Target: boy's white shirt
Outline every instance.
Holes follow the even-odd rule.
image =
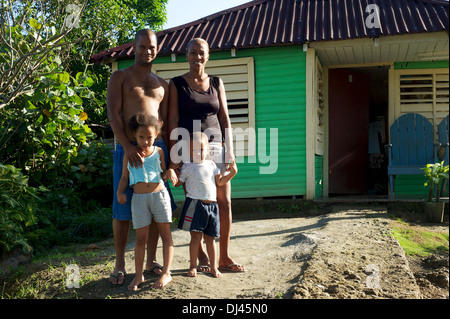
[[[205,160],[201,163],[192,163],[190,162],[184,163],[181,169],[181,175],[179,180],[185,183],[186,196],[195,199],[211,201],[217,201],[217,196],[215,178],[216,175],[220,174],[220,170],[212,160]]]

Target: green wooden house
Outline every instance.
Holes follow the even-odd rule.
[[[448,1],[438,0],[374,1],[358,0],[257,0],[215,14],[193,22],[157,33],[161,49],[154,65],[154,72],[168,80],[189,70],[185,55],[187,43],[193,38],[201,37],[208,41],[211,51],[206,73],[220,76],[225,84],[231,120],[234,131],[239,173],[232,182],[232,198],[252,198],[290,196],[311,199],[347,194],[388,194],[386,164],[383,145],[389,143],[389,126],[403,113],[421,113],[436,127],[434,140],[438,143],[437,126],[448,114],[449,96]],[[95,54],[92,61],[111,64],[113,70],[125,68],[134,62],[133,42]],[[422,176],[397,176],[395,184],[396,195],[408,197],[424,194]],[[174,191],[177,200],[182,200],[185,196],[180,188]]]

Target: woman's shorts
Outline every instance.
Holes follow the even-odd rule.
[[[212,160],[220,170],[222,175],[228,175],[230,171],[227,171],[227,163],[225,163],[225,146],[218,142],[210,142],[208,145],[208,152],[206,158],[208,160]],[[180,145],[180,149],[178,149],[178,153],[171,153],[172,159],[175,163],[179,163],[183,164],[183,159],[187,162],[190,161],[190,154],[183,154],[183,149]],[[189,151],[189,148],[186,149]]]
[[[207,235],[215,238],[220,237],[220,224],[219,211],[217,202],[209,203],[204,203],[200,200],[194,199],[187,197],[185,202],[178,227],[181,230],[201,232]]]
[[[157,223],[172,223],[172,213],[170,196],[167,190],[164,188],[160,191],[143,194],[134,194],[131,201],[131,207],[133,227],[135,230],[150,225],[153,218]]]
[[[225,145],[224,147],[221,143],[213,142],[209,142],[208,147],[209,151],[206,157],[207,160],[211,160],[215,162],[216,166],[220,169],[222,175],[228,175],[229,173],[227,170],[227,163],[225,163]]]

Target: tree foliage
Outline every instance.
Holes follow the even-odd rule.
[[[58,174],[69,164],[72,157],[76,157],[81,146],[95,136],[87,125],[91,116],[97,123],[106,121],[105,105],[106,85],[109,75],[106,66],[94,66],[89,63],[89,58],[93,52],[133,39],[137,30],[146,27],[160,28],[165,19],[165,5],[168,0],[83,0],[47,0],[37,1],[15,0],[0,0],[2,5],[0,36],[1,40],[0,53],[0,111],[2,115],[0,119],[0,162],[15,165],[23,169],[38,182],[44,182],[41,177],[51,171],[53,175]],[[89,88],[93,86],[95,91]]]
[[[106,123],[106,85],[110,72],[107,66],[92,65],[88,60],[93,53],[133,40],[136,30],[148,27],[159,30],[165,21],[165,0],[0,0],[0,159],[2,196],[0,200],[0,249],[20,245],[27,247],[25,229],[31,225],[40,227],[39,219],[44,217],[45,204],[57,217],[61,207],[65,207],[65,219],[70,220],[69,210],[79,221],[83,212],[83,203],[98,200],[103,188],[112,184],[111,155],[102,143],[94,142],[95,134],[90,130],[89,123]],[[47,191],[43,201],[37,201],[39,185],[45,186]],[[16,189],[7,189],[7,185],[17,185]],[[40,217],[35,214],[39,202],[39,206]]]
[[[88,73],[97,82],[101,82],[100,93],[97,100],[87,102],[95,102],[99,104],[98,100],[105,97],[102,93],[106,90],[107,74],[107,68],[90,65],[89,58],[94,53],[133,40],[135,32],[140,29],[148,27],[160,30],[166,18],[165,6],[169,0],[45,0],[37,1],[15,0],[0,0],[2,8],[0,15],[0,35],[1,39],[0,54],[0,110],[24,93],[33,91],[40,74],[46,74],[54,72],[45,61],[54,57],[70,75],[75,76],[78,72]]]
[[[76,25],[73,21],[65,20],[60,29],[56,29],[57,25],[42,3],[40,9],[36,3],[27,1],[25,4],[20,1],[13,2],[2,0],[1,22],[0,35],[1,39],[0,56],[0,109],[15,101],[18,97],[25,93],[34,93],[41,76],[55,72],[61,61],[60,53],[64,53],[64,48],[67,44],[66,38]],[[78,19],[84,9],[84,4],[73,19]]]

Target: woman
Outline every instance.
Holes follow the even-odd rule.
[[[207,42],[199,37],[190,41],[187,47],[187,58],[190,68],[189,72],[172,79],[169,84],[169,105],[168,128],[171,133],[176,127],[186,128],[191,134],[200,124],[202,132],[207,130],[210,136],[209,148],[213,155],[211,159],[215,161],[217,165],[222,171],[226,170],[228,165],[235,161],[231,132],[231,128],[224,85],[220,78],[211,76],[205,73],[205,67],[209,57],[209,46]],[[235,272],[247,271],[244,266],[236,263],[229,255],[229,247],[232,217],[231,208],[231,185],[229,181],[226,185],[217,187],[217,201],[219,206],[220,224],[220,238],[219,243],[220,249],[219,268]],[[199,271],[209,271],[208,259],[202,247],[199,253]],[[176,142],[170,139],[170,150]],[[177,164],[171,163],[171,168],[176,168]],[[225,140],[225,147],[222,145]]]

